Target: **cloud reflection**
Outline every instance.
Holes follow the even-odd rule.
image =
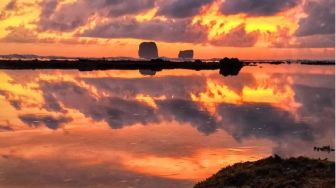
[[[181,76],[176,73],[161,72],[155,77],[142,77],[135,71],[130,73],[113,71],[84,73],[74,72],[62,72],[61,76],[51,72],[29,72],[29,78],[24,79],[21,72],[8,72],[0,73],[0,104],[4,104],[6,114],[0,117],[0,157],[0,163],[7,185],[36,185],[35,177],[41,177],[56,186],[76,186],[95,185],[102,182],[120,187],[158,187],[187,187],[192,185],[192,181],[204,178],[217,171],[224,166],[241,161],[256,160],[274,153],[284,156],[305,156],[322,157],[311,149],[316,145],[322,145],[334,143],[334,107],[335,101],[334,78],[319,71],[310,74],[311,68],[303,67],[299,70],[308,74],[271,73],[265,70],[260,73],[258,67],[252,67],[251,74],[247,68],[237,77],[224,77],[212,72],[196,72],[186,73]],[[228,92],[238,96],[237,100],[228,100]],[[203,94],[207,100],[194,100],[193,95],[199,98]],[[38,173],[47,169],[52,172],[42,176]],[[210,88],[208,82],[215,83],[217,90]],[[272,91],[265,94],[259,91]],[[41,129],[44,126],[52,130]]]
[[[44,125],[49,128],[52,129],[56,129],[60,128],[60,126],[71,122],[72,120],[71,118],[62,116],[58,117],[48,116],[42,116],[30,114],[26,114],[28,115],[20,115],[19,117],[21,120],[22,121],[31,127],[36,127],[40,125]]]
[[[308,124],[301,122],[295,120],[293,115],[289,112],[276,108],[266,104],[247,104],[245,105],[236,106],[234,105],[220,105],[218,108],[218,112],[222,117],[223,121],[222,122],[223,128],[226,130],[238,140],[246,139],[247,138],[253,136],[260,138],[271,138],[271,140],[281,141],[282,139],[286,139],[286,137],[297,137],[304,140],[309,141],[313,141],[313,133],[311,129]]]
[[[331,111],[334,101],[330,101],[332,97],[331,89],[311,88],[300,86],[295,86],[289,90],[296,93],[295,98],[291,97],[286,99],[282,97],[277,101],[277,93],[271,92],[261,98],[255,91],[254,95],[248,96],[247,89],[256,91],[261,89],[268,91],[271,86],[277,89],[280,97],[281,92],[288,92],[282,84],[287,84],[286,88],[291,87],[291,83],[286,81],[287,77],[272,76],[274,80],[279,80],[266,85],[250,74],[243,74],[235,78],[223,78],[212,74],[209,79],[201,76],[170,76],[151,78],[95,78],[91,77],[81,78],[80,82],[66,81],[50,81],[44,80],[39,82],[39,87],[45,102],[44,109],[51,112],[55,112],[67,115],[67,109],[76,110],[95,121],[104,121],[112,128],[118,128],[138,124],[158,123],[162,121],[177,121],[183,123],[188,123],[204,134],[210,134],[221,128],[227,130],[239,140],[252,135],[259,137],[268,136],[277,140],[286,135],[296,134],[300,139],[311,140],[313,135],[308,122],[297,120],[297,114],[301,117],[314,116],[320,111],[319,107],[328,107]],[[196,98],[189,93],[200,93],[209,90],[208,97],[215,97],[217,92],[209,88],[209,80],[216,80],[216,83],[241,96],[235,100],[230,100],[224,91],[219,91],[221,100],[216,100],[217,105],[212,107],[214,111],[209,111],[203,104],[210,104],[212,100],[192,100]],[[61,124],[68,123],[64,119],[42,118],[26,115],[19,118],[30,126],[36,126],[35,121],[42,122],[50,128],[55,129]],[[298,109],[298,113],[283,108],[278,104],[284,104],[286,100],[304,105]],[[11,103],[19,111],[20,101]],[[81,86],[84,83],[95,89],[96,93],[86,87]],[[62,120],[61,123],[49,123],[57,120]],[[309,97],[307,93],[313,93],[318,93]],[[2,92],[7,97],[9,94]]]

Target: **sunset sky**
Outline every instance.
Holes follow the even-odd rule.
[[[329,0],[94,0],[0,0],[0,54],[29,54],[70,56],[101,57],[124,56],[137,57],[139,43],[143,41],[156,41],[159,48],[159,56],[176,57],[179,51],[185,49],[194,49],[196,58],[211,58],[228,56],[249,59],[334,59],[335,29],[335,0]]]

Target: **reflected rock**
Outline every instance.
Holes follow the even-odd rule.
[[[243,68],[244,64],[237,58],[225,58],[221,60],[220,61],[220,74],[224,76],[237,76],[242,68]]]
[[[139,71],[141,75],[146,76],[155,76],[157,71],[148,69],[140,69]]]
[[[158,50],[157,46],[155,42],[144,42],[140,44],[138,53],[140,58],[149,59],[154,59],[158,58]]]
[[[194,51],[192,50],[183,50],[185,51],[180,51],[178,55],[178,58],[183,59],[193,59],[194,55]]]

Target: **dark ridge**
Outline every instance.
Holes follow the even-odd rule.
[[[302,61],[301,64],[308,65],[335,65],[335,61]]]
[[[246,60],[242,62],[249,64],[249,65],[266,64],[278,65],[283,64],[295,64],[312,65],[335,65],[335,61],[331,60]]]
[[[326,160],[320,160],[310,159],[303,157],[283,159],[276,155],[275,157],[271,157],[254,162],[239,163],[223,169],[216,174],[206,180],[195,185],[194,188],[215,188],[238,187],[258,187],[262,188],[269,187],[316,187],[333,188],[335,184],[335,162],[331,162]]]
[[[160,71],[166,69],[185,69],[201,71],[202,70],[215,70],[220,69],[220,74],[227,76],[231,76],[238,75],[240,70],[245,66],[256,66],[259,64],[288,64],[293,62],[289,61],[241,61],[235,58],[229,59],[230,58],[225,58],[219,61],[188,60],[180,62],[160,59],[144,60],[111,60],[103,58],[99,59],[76,59],[42,60],[37,59],[33,60],[23,60],[19,59],[5,60],[0,60],[0,69],[20,70],[35,69],[53,69],[76,70],[83,71],[106,70],[143,70]],[[328,61],[295,61],[293,63],[311,65],[334,65],[334,62]]]
[[[226,58],[218,62],[204,62],[200,60],[179,62],[169,61],[164,60],[160,59],[144,60],[125,60],[111,61],[104,59],[89,59],[67,60],[48,60],[50,61],[30,60],[25,61],[17,60],[0,60],[0,69],[24,70],[27,69],[66,69],[64,70],[76,69],[80,71],[109,70],[142,70],[141,72],[145,72],[143,70],[160,71],[164,69],[178,69],[201,70],[215,70],[220,69],[220,73],[224,75],[224,76],[237,75],[244,65],[247,65],[237,59],[232,59]]]

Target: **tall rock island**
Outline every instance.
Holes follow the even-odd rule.
[[[140,44],[138,53],[140,58],[149,59],[157,59],[158,57],[158,50],[157,46],[155,42],[144,42]]]

